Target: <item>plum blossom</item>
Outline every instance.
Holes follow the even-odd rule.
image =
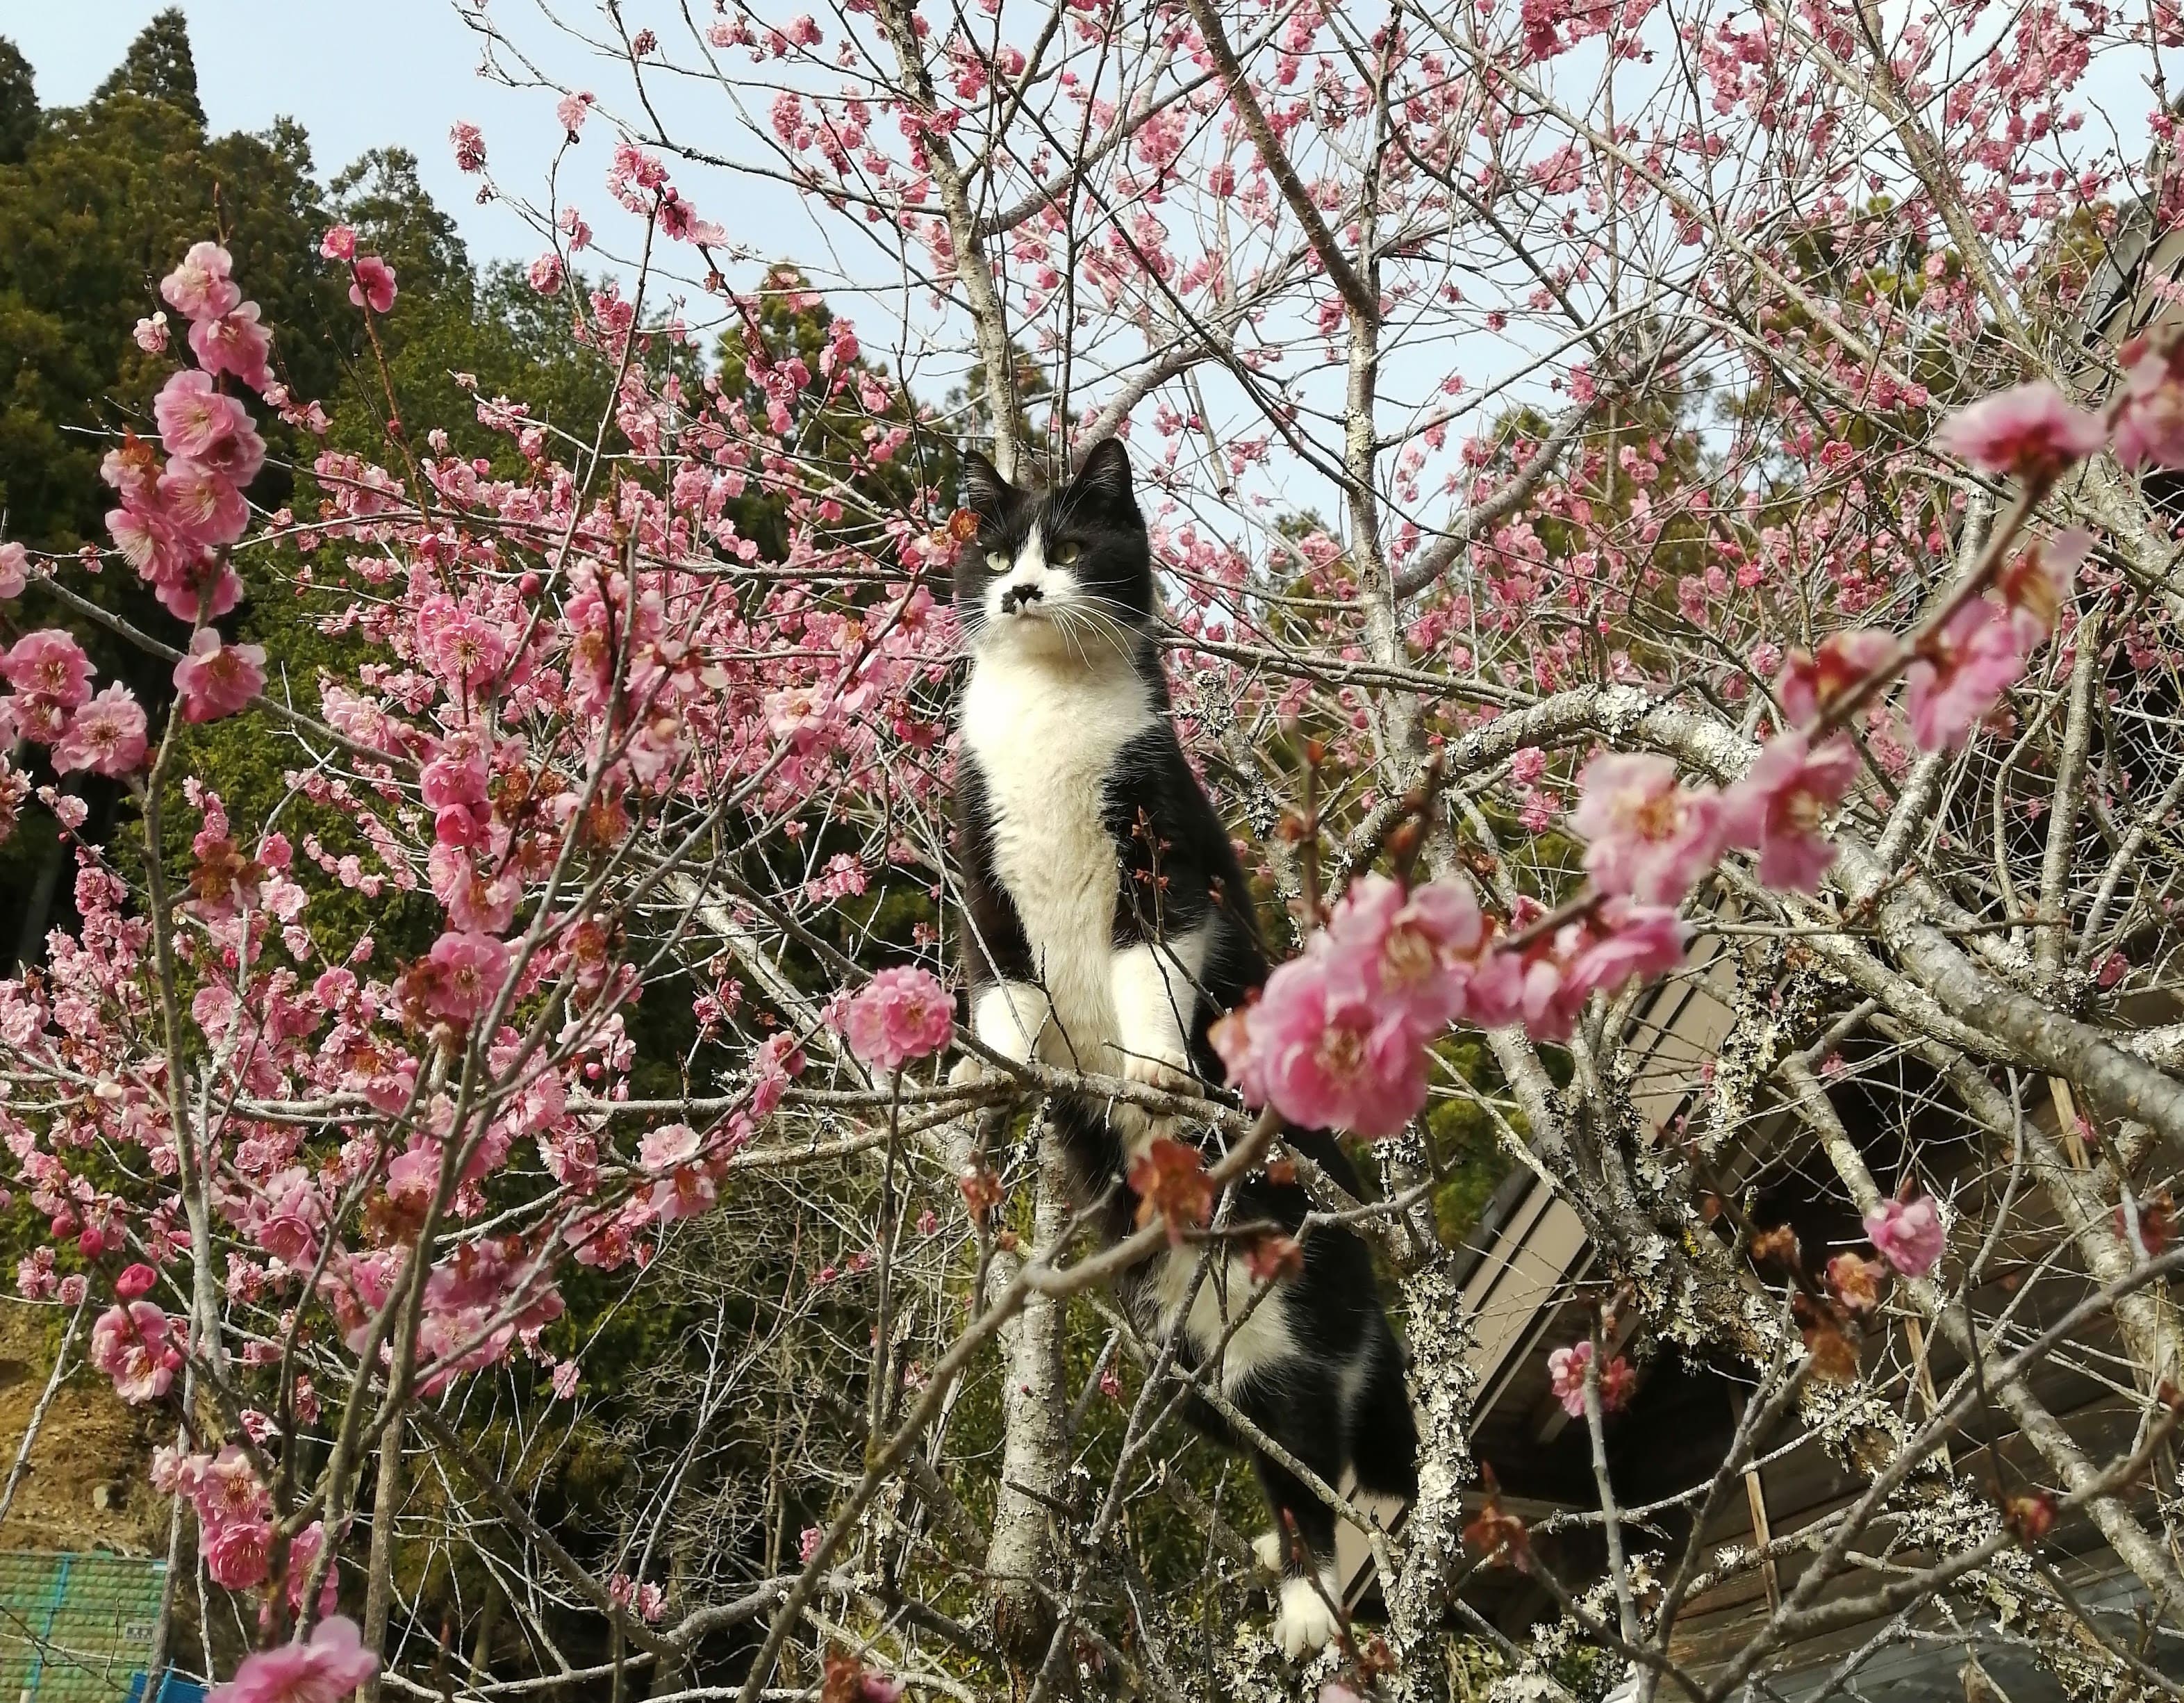
[[[356,252],[357,236],[354,228],[345,224],[336,224],[326,232],[320,241],[320,252],[322,257],[347,263],[354,259]]]
[[[2029,650],[2055,632],[2062,608],[2068,603],[2077,571],[2089,555],[2094,539],[2080,528],[2067,528],[2010,558],[1997,574],[1995,589],[2010,614],[2021,641]]]
[[[168,349],[170,339],[169,322],[164,310],[158,310],[151,316],[138,319],[132,331],[132,339],[141,349],[148,354],[164,353]]]
[[[363,1647],[359,1627],[347,1616],[333,1616],[320,1621],[308,1642],[295,1642],[246,1656],[232,1678],[211,1690],[207,1703],[339,1703],[379,1671],[379,1657]]]
[[[231,280],[232,260],[226,249],[208,240],[193,243],[176,268],[161,281],[160,293],[168,304],[194,322],[217,319],[232,310],[241,301],[241,290]]]
[[[109,1308],[93,1325],[89,1350],[90,1363],[112,1379],[117,1395],[130,1404],[142,1404],[163,1396],[171,1386],[181,1356],[172,1343],[172,1325],[164,1310],[150,1302],[139,1300]]]
[[[396,271],[378,255],[366,255],[355,260],[352,266],[353,280],[348,293],[351,304],[382,315],[390,311],[397,295]]]
[[[426,1001],[434,1014],[459,1022],[471,1022],[493,1004],[506,980],[510,951],[504,942],[473,930],[443,933],[432,948],[427,962],[433,973]]]
[[[270,334],[261,324],[259,304],[245,300],[219,317],[193,319],[187,334],[189,344],[200,366],[209,373],[228,373],[251,389],[263,393],[270,384]]]
[[[208,1572],[216,1583],[231,1589],[251,1589],[264,1583],[270,1572],[274,1532],[269,1521],[237,1519],[218,1526],[207,1534],[203,1552]]]
[[[20,542],[11,541],[0,545],[0,600],[11,600],[21,595],[28,583],[28,552]]]
[[[1932,1270],[1944,1251],[1947,1238],[1937,1204],[1930,1196],[1922,1195],[1909,1200],[1888,1199],[1864,1216],[1864,1224],[1869,1240],[1892,1268],[1905,1276],[1922,1277]]]
[[[1946,421],[1935,436],[1938,448],[1993,473],[2012,473],[2028,483],[2046,484],[2074,463],[2102,449],[2108,433],[2099,417],[2072,406],[2053,384],[2040,380],[1986,397]]]
[[[1566,961],[1555,1003],[1572,1016],[1593,991],[1615,992],[1632,980],[1665,974],[1682,964],[1689,930],[1669,907],[1637,906],[1621,900],[1610,900],[1590,921],[1568,926],[1557,938],[1557,951]]]
[[[558,255],[549,251],[540,255],[531,263],[527,270],[528,282],[538,294],[549,297],[557,294],[562,288],[565,279],[563,263]]]
[[[953,1002],[944,986],[928,971],[898,965],[878,971],[866,986],[838,1005],[833,1020],[856,1057],[878,1068],[892,1070],[944,1049],[954,1036]]]
[[[2184,468],[2184,342],[2180,342],[2165,354],[2146,352],[2143,342],[2135,339],[2117,352],[2125,373],[2124,401],[2117,422],[2115,444],[2117,457],[2126,468],[2137,469],[2149,464],[2167,468]]]
[[[1424,1104],[1429,1087],[1427,1047],[1404,1008],[1333,991],[1325,955],[1307,955],[1277,968],[1255,1003],[1220,1020],[1212,1036],[1232,1080],[1250,1103],[1270,1105],[1284,1118],[1307,1127],[1340,1129],[1368,1138],[1398,1134]]]
[[[1835,858],[1835,849],[1818,831],[1819,822],[1840,801],[1858,771],[1857,753],[1847,740],[1832,740],[1814,751],[1802,734],[1780,734],[1765,745],[1745,777],[1724,794],[1723,824],[1726,843],[1759,852],[1758,875],[1763,885],[1778,889],[1812,893]]]
[[[188,653],[176,664],[173,675],[186,721],[198,724],[229,715],[244,708],[265,687],[265,649],[255,645],[226,645],[215,628],[201,628],[192,638]]]
[[[1474,894],[1467,882],[1436,882],[1407,892],[1401,884],[1376,874],[1356,879],[1329,919],[1325,939],[1328,974],[1338,997],[1390,1001],[1423,1038],[1429,1038],[1447,1025],[1462,1008],[1464,978],[1483,941],[1483,924]]]
[[[53,745],[53,761],[58,771],[87,770],[103,776],[118,777],[132,773],[144,763],[148,747],[147,719],[143,710],[126,688],[117,684],[103,690],[70,718],[64,734]]]
[[[467,121],[458,121],[451,126],[449,135],[456,165],[462,172],[475,173],[482,170],[486,162],[486,149],[483,137],[476,126]]]
[[[1785,715],[1792,726],[1808,728],[1875,671],[1890,664],[1897,656],[1898,644],[1894,635],[1878,628],[1861,628],[1830,634],[1814,654],[1795,650],[1787,656],[1775,684]]]
[[[90,697],[89,678],[96,670],[74,637],[61,628],[47,628],[24,635],[0,659],[0,673],[18,692],[49,701],[63,709],[74,709]]]
[[[1993,598],[1981,597],[1967,601],[1925,642],[1907,674],[1905,705],[1914,740],[1922,751],[1933,751],[1956,749],[1993,709],[2004,690],[2021,676],[2025,663],[2020,631],[2007,611]]]
[[[1645,753],[1614,753],[1595,759],[1580,777],[1583,794],[1569,820],[1572,830],[1591,840],[1584,865],[1602,892],[1630,896],[1645,904],[1675,904],[1717,859],[1723,844],[1720,799],[1712,790],[1680,787],[1674,759]]]
[[[1595,1354],[1595,1346],[1589,1339],[1552,1351],[1548,1360],[1551,1391],[1570,1417],[1581,1416],[1585,1411],[1584,1393],[1587,1372]],[[1626,1404],[1635,1386],[1635,1374],[1624,1356],[1618,1354],[1611,1359],[1600,1372],[1598,1381],[1601,1404],[1604,1412],[1615,1412]]]
[[[165,520],[181,537],[208,547],[234,543],[248,526],[248,505],[231,482],[206,465],[180,456],[171,459],[155,485]]]

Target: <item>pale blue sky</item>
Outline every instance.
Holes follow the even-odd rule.
[[[418,154],[428,189],[454,216],[478,258],[530,259],[543,245],[509,209],[475,204],[476,184],[453,167],[448,128],[458,118],[478,123],[488,137],[494,176],[518,194],[542,189],[555,135],[549,94],[512,91],[476,75],[480,44],[451,0],[184,0],[204,108],[214,131],[262,129],[278,115],[293,116],[308,129],[322,179],[373,146],[398,143]],[[0,33],[13,40],[33,65],[42,103],[64,106],[82,101],[119,62],[133,37],[169,0],[0,0]],[[586,67],[584,53],[521,3],[510,3],[499,20],[576,87],[612,78],[610,69]],[[604,149],[593,147],[579,167],[578,198],[600,201],[596,174],[604,171]],[[754,232],[745,202],[738,234],[762,251],[771,248],[762,219]]]

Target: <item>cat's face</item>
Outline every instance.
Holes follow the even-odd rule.
[[[1020,489],[1004,480],[990,463],[974,451],[965,459],[963,502],[978,519],[978,538],[958,556],[955,599],[967,636],[981,651],[1005,647],[1092,663],[1132,662],[1152,623],[1153,589],[1148,535],[1131,489],[1127,454],[1115,439],[1096,445],[1077,477],[1061,490]]]

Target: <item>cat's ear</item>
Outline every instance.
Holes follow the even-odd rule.
[[[961,470],[960,491],[962,505],[982,520],[999,519],[1018,494],[988,458],[974,449],[965,452]]]
[[[1104,511],[1128,512],[1135,510],[1128,452],[1120,440],[1111,436],[1097,443],[1087,455],[1068,494],[1073,501]]]

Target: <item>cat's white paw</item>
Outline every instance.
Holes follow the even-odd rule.
[[[1325,1597],[1309,1579],[1294,1577],[1285,1580],[1280,1592],[1279,1611],[1272,1629],[1272,1637],[1289,1659],[1301,1659],[1318,1650],[1334,1639],[1340,1622],[1328,1599],[1334,1595],[1334,1580],[1323,1575],[1322,1584],[1327,1588]]]
[[[1284,1569],[1284,1546],[1281,1533],[1273,1529],[1261,1533],[1252,1540],[1251,1549],[1258,1566],[1268,1572],[1279,1574]]]
[[[1186,1062],[1133,1053],[1124,1058],[1122,1073],[1124,1080],[1137,1082],[1165,1092],[1201,1098],[1205,1090]]]
[[[1156,1112],[1128,1102],[1117,1100],[1112,1108],[1112,1120],[1132,1158],[1142,1157],[1156,1138],[1177,1136],[1181,1120],[1173,1114]],[[1132,1053],[1125,1057],[1120,1072],[1123,1079],[1173,1094],[1202,1098],[1205,1089],[1185,1064]]]
[[[952,1086],[967,1087],[978,1086],[985,1080],[986,1073],[983,1063],[974,1055],[966,1053],[957,1060],[950,1070],[948,1080]]]

